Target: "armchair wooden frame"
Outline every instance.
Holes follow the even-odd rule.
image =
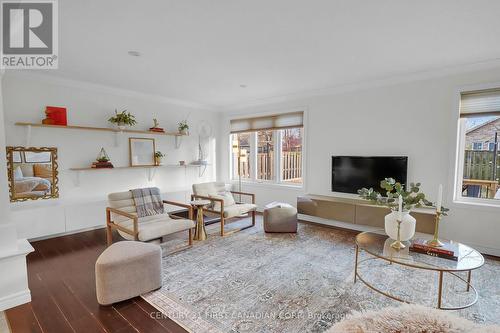
[[[138,226],[138,218],[137,216],[112,207],[106,207],[106,226],[107,246],[111,245],[113,241],[112,236],[113,229],[117,229],[134,237],[134,240],[138,241],[138,233],[139,235]],[[126,228],[114,222],[111,217],[111,213],[123,216],[133,220],[133,229]],[[193,221],[193,209],[191,205],[184,204],[166,200],[162,200],[164,204],[174,205],[188,209],[188,218]],[[193,231],[191,227],[188,231],[188,246],[191,246],[193,243]],[[174,219],[180,219],[182,218],[174,215],[169,215]]]
[[[225,229],[225,221],[227,220],[224,216],[224,202],[222,199],[218,199],[207,196],[203,196],[194,194],[191,195],[191,200],[200,199],[208,200],[212,202],[216,202],[220,203],[221,207],[220,211],[212,210],[213,209],[204,208],[203,211],[213,213],[219,215],[221,224],[220,229],[220,235],[223,236],[229,235],[255,226],[255,221],[256,211],[254,210],[251,211],[252,218],[252,222],[250,225],[236,229],[226,232]],[[251,197],[252,204],[255,204],[255,194],[251,193],[240,192],[234,191],[229,191],[233,194],[236,194]]]

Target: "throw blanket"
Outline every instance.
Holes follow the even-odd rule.
[[[138,217],[142,217],[154,215],[163,214],[164,212],[164,208],[159,189],[155,187],[151,188],[143,188],[135,189],[131,190],[137,211]]]

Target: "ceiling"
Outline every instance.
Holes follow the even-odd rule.
[[[500,1],[496,0],[376,0],[246,0],[160,0],[154,1],[110,0],[59,0],[59,69],[48,74],[71,79],[80,80],[218,107],[228,106],[255,100],[316,90],[424,71],[500,58]],[[141,57],[132,57],[126,53],[131,50],[140,51]]]

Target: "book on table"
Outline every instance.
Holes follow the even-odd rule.
[[[458,260],[458,248],[456,244],[449,242],[444,242],[442,247],[433,247],[426,244],[427,240],[421,239],[414,239],[410,246],[410,251],[421,253],[433,256],[456,261]]]

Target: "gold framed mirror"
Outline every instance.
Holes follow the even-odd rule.
[[[31,200],[59,198],[58,177],[57,148],[49,147],[17,147],[7,146],[6,150],[9,192],[11,202]]]

